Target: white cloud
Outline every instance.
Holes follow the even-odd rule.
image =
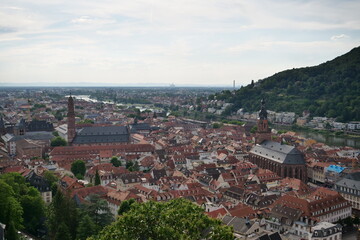
[[[336,41],[337,40],[349,38],[349,36],[344,34],[339,34],[341,35],[335,35],[331,37],[331,40]]]
[[[33,80],[42,79],[47,81],[49,76],[58,82],[65,77],[71,81],[82,79],[112,81],[165,82],[172,78],[175,84],[184,83],[214,84],[221,83],[221,79],[238,79],[237,82],[245,84],[251,80],[263,77],[285,68],[319,63],[344,53],[360,43],[360,19],[358,15],[360,1],[351,0],[345,1],[326,0],[310,1],[286,0],[273,1],[203,0],[182,0],[176,1],[154,0],[101,0],[3,0],[0,9],[0,41],[5,44],[0,45],[0,82],[25,78]],[[348,41],[335,41],[346,38]]]

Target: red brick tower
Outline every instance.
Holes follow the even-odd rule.
[[[68,129],[68,133],[67,131],[68,137],[68,143],[70,146],[72,142],[75,137],[76,133],[75,126],[75,117],[74,106],[74,102],[73,98],[70,93],[70,97],[68,99],[68,111],[67,115]]]
[[[267,116],[267,112],[265,106],[265,101],[263,98],[261,101],[261,109],[259,112],[259,117],[257,125],[256,142],[256,144],[259,144],[266,140],[271,140],[271,131],[268,124]]]

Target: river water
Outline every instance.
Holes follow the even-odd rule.
[[[72,95],[72,97],[74,97],[76,99],[82,100],[90,102],[101,102],[107,104],[114,104],[114,102],[112,101],[100,101],[96,99],[90,98],[90,95]],[[142,106],[141,106],[134,104],[128,104],[116,103],[117,106],[134,106],[134,107],[139,109],[141,112],[146,110],[155,111],[151,108],[149,108]],[[67,98],[70,96],[68,95],[69,96],[64,96]]]
[[[346,146],[353,147],[359,149],[360,149],[360,139],[358,138],[338,137],[332,136],[328,136],[320,133],[310,132],[296,132],[301,136],[302,136],[306,138],[310,138],[316,140],[316,141],[324,143],[329,146]]]
[[[317,141],[318,142],[324,143],[329,146],[339,146],[337,147],[347,146],[355,148],[360,149],[360,138],[354,138],[338,136],[331,136],[324,134],[316,132],[300,131],[296,131],[299,135],[305,138],[309,139],[313,139]],[[274,128],[278,130],[285,130],[294,131],[292,130],[291,130],[291,126],[277,125],[278,124],[274,125]]]

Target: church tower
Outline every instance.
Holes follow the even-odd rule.
[[[257,125],[256,142],[256,144],[259,144],[266,140],[271,140],[271,131],[268,124],[267,116],[267,112],[265,106],[265,101],[263,98],[261,101],[261,109],[259,112],[259,117]]]
[[[67,141],[70,146],[72,142],[75,137],[76,132],[75,127],[75,119],[74,102],[73,98],[70,93],[70,97],[68,99],[68,111],[67,115],[68,129],[67,133],[68,137]]]

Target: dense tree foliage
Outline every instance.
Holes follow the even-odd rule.
[[[97,195],[93,194],[89,196],[87,203],[83,204],[81,208],[84,214],[89,216],[95,225],[96,226],[95,230],[98,231],[113,221],[113,217],[108,206],[108,205],[107,201],[101,198]]]
[[[113,217],[108,206],[108,203],[97,195],[95,194],[89,196],[88,201],[82,204],[80,208],[80,219],[79,224],[77,230],[77,239],[87,239],[88,237],[97,235],[104,227],[108,225],[113,221]]]
[[[42,228],[42,219],[45,214],[45,208],[44,203],[39,192],[36,188],[32,187],[26,182],[24,177],[17,173],[8,173],[0,176],[0,222],[9,225],[9,229],[23,230],[34,235],[38,235],[38,229]],[[16,235],[12,235],[12,239]]]
[[[94,124],[94,121],[90,119],[85,119],[81,121],[76,124]]]
[[[268,109],[279,112],[284,111],[291,111],[300,114],[305,110],[309,110],[312,116],[324,116],[337,118],[337,120],[345,122],[353,120],[360,120],[360,47],[358,47],[348,53],[333,60],[316,66],[289,70],[278,73],[272,76],[241,88],[234,95],[229,91],[224,91],[209,98],[235,103],[229,110],[230,113],[242,108],[246,111],[257,111],[260,107],[260,99],[264,97],[267,102]]]
[[[52,203],[48,206],[47,217],[48,237],[51,239],[75,239],[77,234],[78,218],[78,211],[76,208],[75,202],[70,198],[69,194],[63,194],[59,189],[53,199]],[[62,235],[65,238],[61,238]]]
[[[176,199],[168,202],[155,202],[151,201],[141,204],[137,203],[131,204],[131,209],[119,217],[117,221],[109,226],[105,227],[96,239],[105,240],[114,239],[156,239],[160,240],[164,239],[169,240],[174,239],[219,239],[230,240],[234,239],[233,235],[232,228],[222,225],[220,221],[212,219],[207,216],[203,213],[203,209],[184,199]]]
[[[71,165],[71,172],[79,179],[83,179],[85,174],[86,170],[85,162],[81,160],[78,160],[74,161]]]
[[[114,165],[112,166],[119,167],[121,166],[121,161],[119,160],[118,159],[116,156],[113,156],[111,159],[111,163]]]
[[[53,147],[62,146],[66,146],[67,144],[66,140],[62,138],[59,136],[51,140],[51,146]]]
[[[49,171],[45,171],[43,175],[43,176],[49,183],[51,187],[52,192],[52,196],[56,196],[55,195],[57,191],[57,183],[59,179],[58,178],[53,172]]]
[[[130,200],[126,200],[122,202],[120,206],[118,211],[118,215],[122,215],[126,212],[127,212],[131,209],[131,205],[136,202],[134,199],[128,199]]]
[[[132,172],[135,171],[139,171],[140,167],[137,161],[127,161],[126,164],[126,169],[127,169]]]
[[[98,170],[96,170],[95,177],[95,183],[94,181],[95,186],[98,185],[102,184],[101,183],[100,175],[99,174]]]
[[[82,240],[84,240],[91,236],[96,234],[97,232],[96,230],[97,228],[95,224],[88,214],[84,214],[86,215],[83,215],[79,223],[79,225],[77,231],[77,239]]]

